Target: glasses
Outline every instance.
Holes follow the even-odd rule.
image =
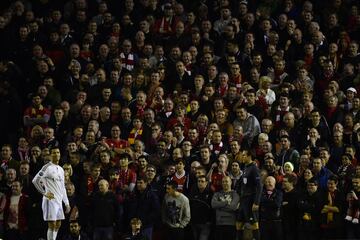
[[[191,144],[190,143],[187,143],[183,144],[183,146],[191,146]]]
[[[153,169],[147,169],[147,172],[155,172],[155,170]]]

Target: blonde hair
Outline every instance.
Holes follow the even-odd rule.
[[[66,163],[61,167],[66,168],[67,166],[70,170],[70,175],[68,176],[72,176],[73,174],[73,169],[71,165],[72,164]]]
[[[259,139],[263,138],[265,142],[269,140],[269,138],[268,134],[264,133],[260,133],[258,137],[258,139]]]
[[[259,89],[262,89],[264,84],[267,83],[272,83],[272,79],[270,77],[266,76],[261,76],[259,79]]]

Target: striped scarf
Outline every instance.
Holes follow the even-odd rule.
[[[327,224],[328,224],[334,221],[334,213],[332,212],[328,212],[327,215]],[[329,206],[333,206],[333,203],[334,193],[328,192],[328,204]]]
[[[131,72],[134,68],[135,63],[134,54],[130,53],[126,55],[122,52],[121,54],[120,52],[120,57],[122,61],[122,67],[123,67]]]
[[[140,129],[133,128],[129,134],[128,139],[128,143],[131,145],[133,145],[136,139],[140,137],[141,137],[142,133],[143,133],[143,129],[142,128]]]

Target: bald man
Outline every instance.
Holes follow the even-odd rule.
[[[92,226],[94,230],[93,240],[112,240],[114,235],[114,231],[113,227],[115,224],[117,219],[119,219],[118,212],[117,203],[115,195],[113,192],[109,191],[109,184],[107,180],[103,179],[98,182],[99,191],[93,193],[91,200],[91,214],[90,212]]]
[[[269,175],[265,180],[264,186],[261,197],[260,202],[260,210],[259,212],[261,221],[260,224],[260,231],[262,239],[281,239],[282,235],[282,227],[280,211],[281,206],[283,197],[282,192],[275,188],[276,182],[275,178]]]

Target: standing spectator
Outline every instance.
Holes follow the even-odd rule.
[[[220,238],[229,239],[236,239],[236,230],[235,226],[236,220],[236,211],[238,208],[240,199],[238,194],[233,190],[231,188],[232,182],[230,177],[226,176],[222,180],[222,190],[215,193],[211,201],[211,205],[216,211],[216,239],[222,239]]]
[[[323,239],[335,238],[343,238],[343,225],[344,213],[343,215],[344,201],[345,199],[342,192],[337,189],[338,182],[338,178],[334,175],[333,175],[328,178],[327,183],[327,188],[320,197],[321,201],[321,225],[320,225]]]
[[[306,238],[311,240],[315,240],[320,238],[320,197],[320,193],[318,189],[318,181],[314,178],[312,178],[306,182],[306,192],[299,196],[298,205],[299,211],[298,218],[299,216],[298,237],[300,240]]]
[[[360,177],[359,175],[355,175],[352,179],[352,184],[353,190],[350,191],[347,195],[348,208],[346,214],[345,220],[348,221],[347,226],[347,237],[350,238],[359,238],[360,236],[360,231],[358,227],[359,215],[360,203],[359,205],[360,193]]]
[[[171,181],[166,184],[166,194],[163,202],[162,209],[162,219],[167,228],[167,238],[165,239],[172,240],[185,240],[185,234],[184,229],[190,221],[191,216],[190,213],[190,208],[189,201],[187,197],[181,193],[177,191],[179,185],[175,181]]]
[[[282,199],[283,195],[281,191],[275,188],[276,181],[274,177],[268,176],[265,180],[265,186],[263,190],[260,202],[260,208],[259,213],[260,223],[261,239],[282,239],[282,226],[280,210],[281,210]]]
[[[208,240],[211,232],[211,228],[212,212],[211,205],[212,193],[209,186],[209,183],[205,175],[201,175],[197,177],[197,183],[193,186],[189,195],[190,202],[191,216],[192,217],[191,224],[193,235],[195,240]]]
[[[283,235],[285,240],[296,240],[297,238],[296,230],[298,217],[297,216],[298,212],[297,211],[297,201],[298,195],[296,191],[295,186],[297,182],[297,178],[296,175],[290,175],[288,174],[283,177],[282,187],[284,191],[283,198],[282,207],[282,211],[283,217],[282,215],[283,223]]]
[[[118,213],[117,208],[117,203],[116,198],[113,192],[109,191],[109,183],[103,179],[98,182],[99,191],[92,194],[91,199],[91,225],[93,229],[94,233],[93,238],[95,240],[112,240],[114,236],[114,228],[118,217],[117,214]]]
[[[5,237],[9,239],[14,239],[23,240],[27,239],[29,217],[30,201],[28,196],[22,193],[22,184],[18,181],[14,181],[11,186],[12,188],[11,193],[7,196],[4,211],[4,220],[6,232],[5,233]]]
[[[153,227],[157,220],[160,215],[159,213],[160,209],[160,204],[159,199],[155,192],[151,188],[149,184],[146,180],[142,178],[138,178],[137,183],[136,190],[134,191],[134,195],[130,198],[128,203],[129,207],[129,217],[132,223],[134,218],[138,218],[141,223],[142,227],[142,232],[147,239],[150,240],[152,239]]]

